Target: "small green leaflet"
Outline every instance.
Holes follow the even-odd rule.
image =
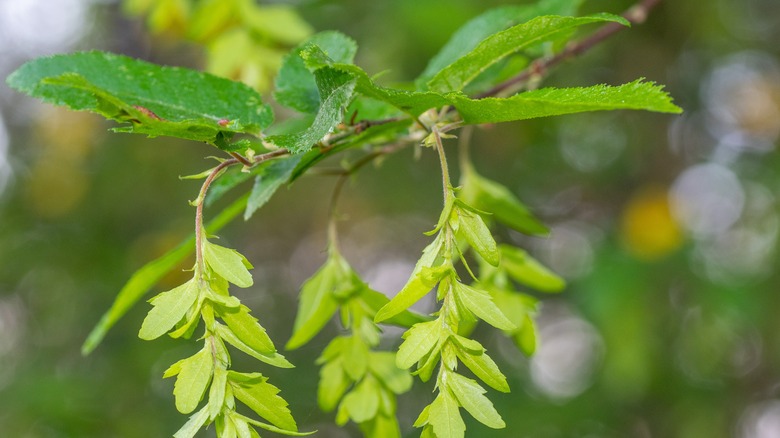
[[[334,410],[343,395],[351,385],[352,381],[348,378],[342,366],[342,360],[328,362],[320,369],[320,378],[318,388],[318,404],[325,413]]]
[[[53,104],[67,106],[74,110],[90,111],[124,124],[119,131],[145,134],[149,136],[171,136],[225,146],[234,133],[244,133],[257,135],[272,122],[273,116],[270,107],[262,103],[260,95],[251,88],[241,83],[184,68],[160,66],[120,55],[95,51],[40,58],[26,63],[6,79],[10,87]]]
[[[245,404],[259,415],[267,420],[272,424],[282,429],[289,431],[297,431],[297,427],[296,423],[287,407],[288,403],[278,395],[279,389],[265,381],[266,379],[238,382],[231,378],[229,381],[235,397]],[[232,372],[229,377],[234,375]]]
[[[400,292],[378,311],[374,319],[375,322],[381,322],[398,314],[410,307],[430,291],[451,269],[449,266],[439,266],[435,267],[422,267],[418,273],[413,275]]]
[[[248,355],[258,360],[273,366],[281,368],[294,368],[293,364],[286,360],[286,358],[277,352],[267,353],[262,352],[255,349],[245,343],[231,330],[221,324],[215,324],[215,330],[219,337],[234,347]]]
[[[280,186],[286,183],[289,179],[300,160],[301,154],[272,161],[269,165],[262,168],[255,180],[247,205],[244,215],[244,220],[248,220],[257,210],[267,203]]]
[[[513,280],[541,291],[550,292],[560,292],[565,286],[565,281],[529,255],[522,249],[507,245],[501,245],[500,249],[502,256],[502,267]]]
[[[440,391],[438,395],[430,405],[427,422],[433,427],[433,432],[437,438],[460,438],[464,437],[466,428],[459,411],[458,403],[448,391]]]
[[[192,356],[181,361],[173,365],[178,365],[178,376],[174,388],[175,403],[178,411],[185,414],[192,412],[197,406],[202,398],[211,380],[213,370],[214,362],[209,349],[205,347]]]
[[[223,278],[239,287],[246,288],[252,286],[253,282],[252,277],[247,268],[251,267],[243,256],[238,253],[237,251],[214,244],[204,239],[203,242],[203,253],[205,261],[212,270]]]
[[[507,393],[511,390],[507,383],[506,378],[492,359],[485,353],[475,355],[463,349],[458,348],[456,351],[457,356],[463,364],[485,383],[489,386],[499,391]]]
[[[191,416],[189,420],[174,434],[174,438],[193,438],[209,419],[209,412],[206,406],[199,411]]]
[[[303,345],[316,335],[332,317],[338,307],[338,303],[332,294],[341,279],[347,278],[342,268],[346,263],[338,253],[331,252],[327,261],[314,275],[303,284],[300,296],[300,302],[293,329],[293,335],[286,345],[286,349],[294,349]]]
[[[587,24],[599,22],[618,22],[628,26],[629,22],[621,17],[609,14],[597,14],[592,16],[579,17],[542,16],[493,34],[485,39],[471,51],[454,62],[441,70],[428,82],[428,86],[431,90],[444,93],[450,91],[460,91],[483,71],[492,65],[510,55],[546,40],[554,39],[562,34],[566,34],[575,28]]]
[[[391,352],[372,352],[369,359],[369,369],[389,390],[396,394],[401,394],[406,392],[411,389],[413,382],[412,376],[407,372],[401,369],[396,366],[396,354]]]
[[[404,334],[405,340],[401,345],[396,355],[396,365],[402,369],[407,369],[419,361],[435,347],[440,341],[442,334],[441,323],[437,320],[421,323],[415,325]]]
[[[503,6],[491,9],[472,19],[455,32],[450,39],[430,61],[423,72],[415,81],[419,89],[426,89],[427,83],[435,74],[471,51],[482,41],[488,37],[513,25],[525,22],[538,16],[547,15],[559,15],[566,16],[574,14],[583,0],[543,0],[534,4]]]
[[[510,321],[493,301],[488,293],[455,281],[455,287],[456,299],[463,303],[466,307],[478,317],[496,328],[503,330],[513,330],[517,327]]]
[[[497,245],[481,216],[477,213],[468,210],[464,208],[458,208],[457,211],[459,230],[469,244],[485,261],[494,266],[498,266],[500,259],[500,255],[497,249]]]
[[[494,429],[500,429],[505,427],[505,424],[498,412],[495,409],[491,401],[484,395],[486,391],[475,381],[455,373],[448,373],[447,377],[447,386],[462,407],[467,411],[478,421],[485,425]]]
[[[198,287],[198,283],[194,278],[185,283],[169,291],[161,293],[150,300],[150,303],[154,306],[145,319],[139,332],[139,338],[146,340],[150,340],[155,339],[168,331],[176,325],[182,319],[198,298],[200,291]]]
[[[340,32],[328,31],[315,34],[288,54],[284,59],[276,80],[274,95],[275,99],[282,105],[306,113],[316,113],[320,107],[321,99],[320,91],[314,77],[305,64],[301,54],[306,47],[313,44],[321,48],[329,58],[341,63],[349,64],[353,61],[357,48],[355,41]]]
[[[251,316],[249,308],[243,305],[236,309],[227,309],[219,312],[219,316],[223,319],[232,332],[246,345],[259,353],[266,354],[272,354],[277,351],[273,343],[263,327],[258,323],[257,319]]]
[[[261,422],[244,416],[233,411],[234,412],[229,413],[234,420],[238,419],[242,420],[247,423],[257,427],[273,432],[289,436],[307,436],[316,433],[316,431],[306,432],[297,432],[280,428],[273,425]],[[254,437],[260,436],[255,433]]]
[[[363,379],[354,390],[345,396],[340,405],[339,410],[344,410],[354,422],[361,423],[369,420],[376,416],[379,408],[380,399],[379,394],[380,388],[374,379]]]
[[[225,404],[227,380],[228,370],[220,364],[214,368],[212,383],[209,392],[208,405],[209,415],[209,419],[213,421],[222,410]]]

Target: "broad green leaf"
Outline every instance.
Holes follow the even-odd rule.
[[[356,82],[352,76],[348,74],[329,67],[319,68],[314,74],[321,99],[319,109],[311,125],[299,133],[268,136],[265,141],[287,149],[295,155],[309,150],[327,134],[331,132],[343,119],[345,110],[352,98]]]
[[[452,102],[467,124],[496,123],[593,111],[626,109],[645,110],[666,113],[681,113],[681,109],[672,103],[671,99],[661,86],[657,86],[652,82],[644,82],[640,79],[629,83],[618,86],[599,85],[587,87],[561,88],[546,88],[524,92],[507,98],[488,98],[473,100],[461,95],[451,95]]]
[[[464,209],[460,208],[457,211],[458,217],[459,231],[470,245],[485,261],[494,266],[498,266],[500,259],[500,255],[497,248],[497,245],[488,228],[479,214],[473,213]]]
[[[357,50],[357,45],[352,39],[338,32],[329,31],[316,34],[293,50],[284,58],[282,66],[276,79],[274,98],[282,105],[306,113],[316,113],[321,104],[320,93],[314,77],[305,64],[301,54],[304,49],[311,45],[315,45],[325,52],[330,58],[336,62],[348,64],[352,62]]]
[[[411,387],[413,383],[412,376],[406,371],[400,368],[396,364],[396,355],[391,352],[372,352],[369,361],[369,368],[372,374],[384,385],[391,391],[396,394],[401,394],[407,392]]]
[[[246,266],[245,258],[235,250],[223,247],[212,243],[204,239],[203,242],[203,253],[205,261],[210,268],[217,274],[236,286],[244,288],[252,286],[253,282],[252,277]]]
[[[270,365],[282,368],[294,368],[294,365],[285,359],[285,357],[277,352],[269,353],[262,353],[252,348],[239,339],[233,331],[221,324],[216,324],[215,331],[222,339],[244,353],[254,358]]]
[[[437,438],[460,438],[464,437],[465,431],[465,425],[460,414],[457,401],[446,391],[442,390],[431,404],[428,413],[428,423],[433,427],[433,432]]]
[[[415,324],[422,322],[430,321],[432,317],[408,310],[405,310],[388,319],[383,321],[384,324],[390,324],[408,328],[412,327]],[[370,288],[367,287],[362,289],[360,296],[363,301],[375,312],[376,312],[390,301],[385,295]]]
[[[325,412],[329,412],[336,408],[341,398],[353,382],[348,378],[342,366],[341,360],[326,363],[321,369],[317,395],[319,407]]]
[[[178,376],[174,386],[175,405],[178,411],[184,414],[192,412],[197,406],[202,398],[205,391],[211,381],[214,364],[211,352],[208,348],[204,348],[192,356],[182,361],[179,370]]]
[[[197,433],[206,423],[209,419],[209,412],[206,406],[199,411],[191,416],[189,420],[172,436],[175,438],[193,438]]]
[[[485,353],[478,355],[474,355],[464,350],[456,349],[457,356],[461,361],[466,366],[479,378],[490,387],[502,392],[508,393],[510,389],[507,383],[506,378],[492,359]]]
[[[436,320],[417,324],[407,331],[404,335],[405,340],[400,346],[396,356],[396,363],[399,368],[404,369],[408,369],[432,350],[440,340],[442,335],[441,322]]]
[[[599,22],[618,22],[625,25],[629,25],[628,21],[620,17],[609,14],[598,14],[585,17],[542,16],[493,34],[484,40],[468,53],[439,71],[428,83],[429,89],[440,92],[460,91],[483,71],[497,62],[512,54],[547,40],[553,39],[562,34],[566,34],[575,28],[587,24]]]
[[[103,339],[108,331],[121,317],[125,315],[134,304],[139,301],[144,294],[167,274],[184,261],[194,250],[195,239],[192,235],[175,248],[162,256],[147,263],[133,274],[117,295],[109,310],[104,313],[99,321],[89,334],[81,349],[83,356],[91,353]],[[248,194],[235,201],[223,210],[213,219],[207,223],[205,228],[208,233],[216,233],[241,213],[245,207]]]
[[[377,415],[379,406],[379,393],[380,389],[374,379],[368,378],[362,380],[353,391],[347,394],[342,401],[342,405],[349,414],[350,418],[357,423],[361,423],[369,420]]]
[[[462,175],[460,196],[466,202],[481,210],[491,213],[490,217],[520,232],[531,235],[538,235],[545,236],[549,234],[549,229],[540,222],[506,187],[483,177],[476,172],[472,166],[466,166]]]
[[[438,266],[436,267],[424,267],[416,274],[412,276],[400,292],[378,311],[374,319],[375,322],[381,322],[394,316],[405,310],[414,304],[425,295],[446,275],[450,272],[451,268],[448,266]]]
[[[456,299],[460,301],[472,312],[478,317],[496,328],[503,330],[513,330],[517,326],[511,322],[493,301],[491,297],[487,292],[475,289],[462,283],[456,282],[455,285]]]
[[[332,295],[339,279],[343,278],[341,271],[341,257],[332,252],[325,264],[309,279],[302,286],[299,306],[294,325],[292,337],[284,347],[289,350],[295,349],[303,345],[316,335],[332,317],[338,308],[338,303]]]
[[[478,44],[491,35],[512,26],[542,15],[573,15],[577,9],[582,0],[543,0],[534,4],[503,6],[491,9],[470,20],[455,32],[450,39],[435,56],[431,59],[423,72],[416,81],[418,88],[425,88],[427,83],[435,74],[461,57],[473,50]]]
[[[247,382],[243,383],[229,380],[235,397],[250,408],[259,415],[267,420],[272,424],[282,429],[293,432],[297,431],[297,425],[288,408],[288,404],[283,398],[278,395],[279,389],[263,380],[254,382]]]
[[[263,168],[256,178],[254,185],[247,203],[247,207],[244,214],[244,220],[248,220],[257,210],[267,203],[280,186],[286,183],[300,160],[300,155],[275,160]]]
[[[455,373],[448,373],[447,386],[452,393],[457,399],[458,403],[478,421],[487,426],[494,429],[500,429],[506,426],[504,422],[490,400],[484,396],[486,390],[475,381]]]
[[[283,429],[270,424],[264,423],[247,417],[242,415],[235,412],[231,412],[231,416],[234,418],[239,418],[248,423],[254,426],[273,432],[289,436],[307,436],[316,433],[316,431],[306,432],[300,432]]]
[[[539,290],[549,292],[557,292],[562,290],[565,286],[565,281],[544,266],[521,249],[507,245],[501,245],[500,250],[502,254],[502,268],[516,281]]]
[[[223,319],[231,331],[246,345],[261,354],[273,354],[276,350],[275,346],[264,328],[259,324],[257,319],[250,315],[250,309],[243,305],[236,309],[225,309],[219,312],[219,316]]]
[[[93,51],[41,58],[26,63],[6,80],[11,87],[52,104],[67,106],[74,110],[90,111],[124,124],[116,130],[156,136],[171,136],[225,146],[234,133],[258,134],[271,123],[273,117],[270,108],[262,103],[260,94],[243,84],[185,68],[159,66],[124,56]]]
[[[150,300],[153,306],[144,320],[139,333],[140,338],[146,340],[151,340],[156,338],[167,332],[183,319],[187,312],[197,300],[200,292],[197,281],[191,279],[185,283],[169,291],[161,293]]]

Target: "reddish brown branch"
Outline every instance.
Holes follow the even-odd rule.
[[[495,96],[510,88],[528,81],[533,78],[544,75],[549,69],[569,59],[583,54],[613,35],[626,28],[619,23],[612,22],[602,26],[595,32],[582,40],[571,43],[562,51],[552,57],[535,60],[528,68],[517,75],[474,97],[481,98]],[[627,10],[622,16],[633,24],[640,24],[644,22],[652,9],[658,5],[662,0],[642,0]]]

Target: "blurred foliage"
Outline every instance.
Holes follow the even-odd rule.
[[[780,176],[777,149],[780,126],[780,4],[773,0],[665,1],[643,25],[624,31],[587,55],[555,69],[547,85],[619,84],[640,76],[666,84],[686,113],[679,117],[641,113],[577,115],[476,130],[471,140],[473,159],[483,174],[512,188],[553,230],[549,238],[528,238],[505,230],[502,240],[521,244],[567,279],[569,287],[554,300],[543,299],[539,323],[541,342],[535,357],[527,361],[510,342],[498,336],[480,339],[507,375],[513,393],[494,397],[508,429],[479,432],[484,437],[773,437],[780,433],[780,340],[778,254]],[[107,125],[92,116],[55,110],[1,90],[2,116],[11,138],[7,153],[0,130],[0,156],[13,169],[0,197],[0,432],[11,437],[167,436],[181,421],[172,409],[171,382],[158,378],[168,364],[195,351],[171,341],[144,343],[135,336],[146,308],[132,310],[90,357],[81,357],[78,347],[132,271],[185,238],[191,228],[191,209],[183,200],[193,198],[199,183],[174,178],[203,169],[207,146],[170,140],[102,135]],[[388,158],[377,169],[367,169],[346,189],[340,210],[349,213],[341,249],[365,281],[383,292],[399,289],[426,240],[422,235],[439,215],[438,162],[426,154],[414,162],[411,150]],[[332,180],[316,176],[301,179],[247,223],[231,225],[221,236],[255,263],[255,286],[240,296],[260,316],[273,339],[288,340],[299,285],[325,260],[325,224]],[[503,2],[469,0],[312,2],[299,2],[295,8],[315,29],[340,29],[361,43],[358,62],[371,74],[393,67],[382,80],[412,79],[458,26],[480,11]],[[283,387],[300,425],[328,437],[360,436],[356,428],[336,429],[316,407],[317,356],[330,338],[323,335],[285,356],[299,367],[283,375],[268,373]],[[155,57],[196,65],[199,57],[176,40],[147,43],[116,5],[95,3],[89,17],[100,17],[77,47],[113,50],[152,45]],[[420,407],[432,401],[429,391],[419,385],[399,398],[398,410],[406,437],[417,434],[410,426]],[[630,0],[584,2],[585,11],[623,11]],[[165,279],[160,291],[182,283],[186,274]],[[21,58],[4,57],[4,73],[21,64]],[[170,31],[185,33],[184,17]],[[0,14],[16,14],[5,2]],[[25,39],[1,38],[4,44]]]

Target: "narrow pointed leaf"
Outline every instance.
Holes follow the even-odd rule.
[[[217,324],[216,329],[216,333],[224,340],[242,352],[254,358],[270,365],[282,368],[294,368],[294,365],[285,359],[285,357],[277,352],[269,353],[262,353],[252,348],[246,344],[240,339],[228,328],[220,324]]]
[[[172,436],[175,438],[193,438],[201,428],[205,425],[209,418],[209,412],[206,406],[199,411],[191,416],[189,420]]]
[[[502,266],[513,279],[523,284],[545,292],[560,292],[565,286],[565,281],[529,255],[522,249],[506,245],[502,245],[500,249],[503,256]]]
[[[466,366],[481,380],[489,386],[499,391],[507,393],[511,390],[507,383],[506,378],[495,363],[486,353],[475,355],[463,350],[456,349],[457,356],[461,361]]]
[[[352,383],[348,378],[342,366],[341,361],[327,362],[320,370],[320,377],[317,396],[319,407],[325,412],[329,412],[335,409],[344,394]]]
[[[505,423],[489,399],[483,395],[487,392],[475,381],[455,373],[449,373],[448,378],[447,385],[450,390],[457,399],[460,405],[478,421],[485,425],[494,429],[500,429],[505,427]]]
[[[554,39],[560,35],[568,33],[574,28],[590,23],[611,21],[629,24],[626,20],[620,17],[608,14],[599,14],[585,17],[542,16],[494,34],[484,40],[471,51],[446,67],[440,70],[428,83],[429,89],[440,92],[460,91],[483,71],[497,62],[512,54],[544,41]]]
[[[381,382],[391,391],[396,394],[401,394],[406,392],[412,387],[413,381],[412,377],[410,373],[400,368],[396,364],[396,354],[389,352],[372,352],[369,362],[369,369],[377,378]]]
[[[337,256],[331,256],[321,268],[309,279],[303,285],[301,290],[299,307],[294,324],[293,335],[286,345],[285,349],[294,349],[303,345],[316,335],[332,317],[338,307],[338,303],[332,295],[337,281],[341,276],[339,270],[339,261],[334,258]]]
[[[273,425],[261,422],[244,416],[236,413],[230,414],[235,418],[240,418],[252,425],[272,432],[281,434],[289,436],[307,436],[316,433],[316,431],[304,432],[299,432],[280,428]]]
[[[159,294],[150,301],[154,307],[150,311],[144,320],[139,333],[140,338],[146,340],[151,340],[156,338],[167,332],[177,324],[182,319],[198,298],[200,290],[197,286],[197,282],[193,279],[169,291]]]
[[[458,222],[460,226],[459,230],[469,244],[485,261],[494,266],[498,266],[500,258],[496,243],[481,216],[463,209],[458,209]]]
[[[253,188],[249,197],[244,215],[244,220],[248,220],[255,212],[267,203],[278,189],[289,180],[292,173],[300,160],[300,156],[292,156],[272,161],[268,166],[263,168],[256,178]]]
[[[92,51],[36,59],[25,64],[8,78],[7,82],[13,88],[53,104],[67,106],[75,110],[90,111],[124,124],[119,130],[155,136],[165,135],[216,144],[223,143],[235,133],[257,134],[272,122],[271,109],[262,103],[260,95],[251,88],[243,84],[185,68],[163,67],[121,55]]]
[[[545,0],[529,5],[517,5],[503,6],[491,9],[470,20],[455,32],[449,40],[442,48],[430,61],[421,75],[416,81],[418,88],[427,87],[426,83],[438,72],[471,51],[482,41],[493,34],[541,15],[570,15],[574,14],[582,0]]]
[[[495,327],[502,330],[514,330],[517,326],[511,322],[493,301],[488,293],[471,287],[461,283],[456,283],[455,288],[457,299],[463,303],[468,309],[481,319]]]
[[[375,317],[375,322],[381,322],[394,316],[405,310],[414,304],[425,295],[449,272],[450,268],[446,266],[439,266],[434,268],[424,267],[415,275],[414,274],[400,292],[378,311]]]

